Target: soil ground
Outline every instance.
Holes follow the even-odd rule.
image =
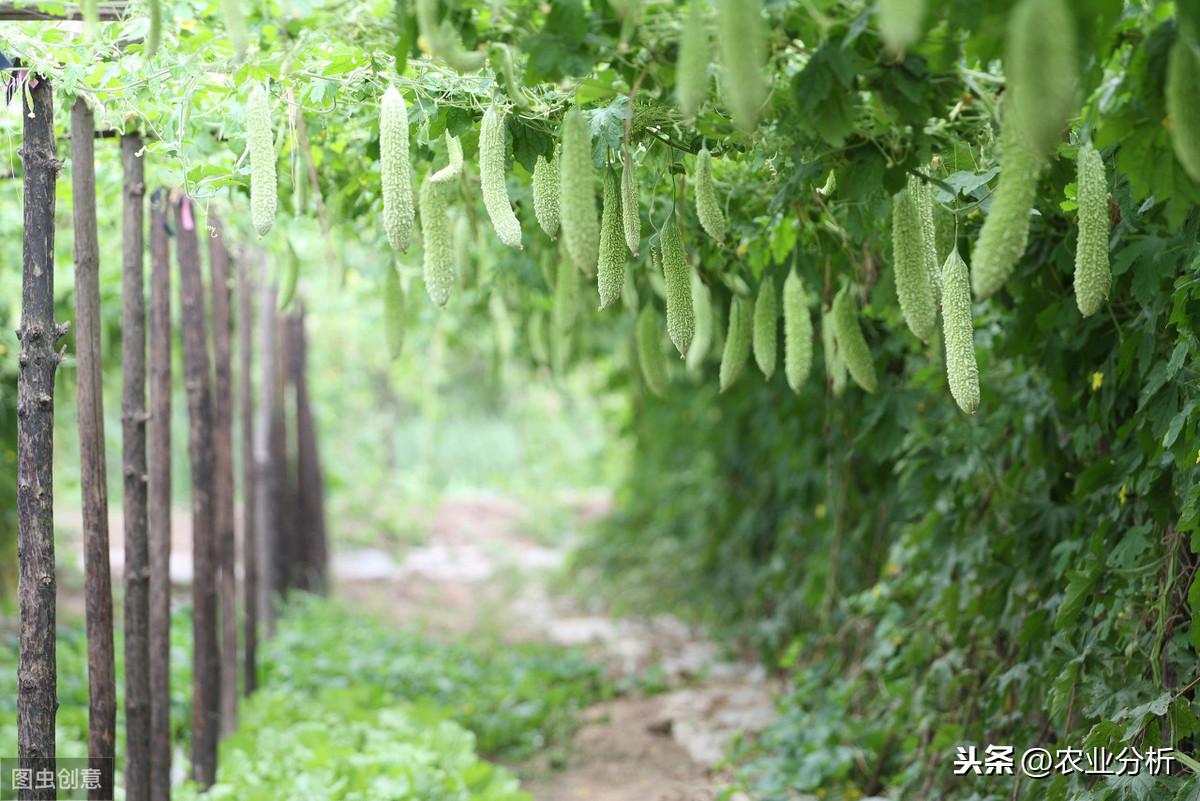
[[[427,539],[421,546],[391,550],[364,548],[335,551],[333,573],[338,596],[401,625],[418,625],[434,637],[488,636],[504,642],[537,641],[585,649],[622,687],[655,687],[654,694],[635,689],[586,710],[570,747],[512,767],[537,801],[712,801],[723,785],[719,763],[731,738],[760,730],[772,719],[775,685],[760,666],[730,658],[679,620],[666,616],[649,619],[616,618],[552,589],[571,544],[571,531],[539,536],[530,525],[530,511],[513,499],[497,495],[473,494],[448,498],[430,516]],[[191,580],[190,522],[185,511],[175,517],[171,576],[182,585]],[[609,502],[603,495],[562,498],[567,529],[574,529],[608,512]],[[114,577],[121,576],[120,519],[115,512],[110,525]],[[66,585],[59,593],[68,609],[80,599],[78,589]],[[78,530],[78,522],[59,518],[62,528]]]

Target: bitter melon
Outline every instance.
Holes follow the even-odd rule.
[[[742,373],[750,355],[753,323],[753,313],[748,301],[739,296],[734,296],[730,306],[728,328],[719,371],[719,391],[724,392],[735,383]]]
[[[784,341],[785,351],[784,363],[786,380],[793,391],[799,393],[810,372],[813,352],[813,327],[807,304],[807,298],[802,279],[797,271],[793,270],[788,275],[784,283],[783,294]]]
[[[619,298],[624,284],[627,257],[622,239],[621,199],[616,173],[610,168],[605,171],[603,183],[603,203],[598,257],[597,278],[600,301],[599,308],[603,309]]]
[[[708,33],[699,0],[692,0],[689,13],[680,36],[676,66],[676,96],[680,111],[685,118],[693,118],[705,99],[708,91],[708,65],[711,59]]]
[[[753,353],[757,364],[767,380],[772,377],[776,368],[777,356],[778,304],[776,285],[770,276],[765,276],[760,286],[754,309],[753,344]]]
[[[1103,161],[1098,151],[1088,142],[1079,149],[1077,167],[1078,237],[1075,262],[1074,284],[1077,306],[1084,317],[1094,314],[1108,297],[1111,279],[1109,260],[1109,244],[1110,222],[1108,203],[1108,185]]]
[[[257,83],[251,93],[246,109],[246,127],[251,173],[251,211],[252,223],[259,236],[265,236],[272,227],[277,209],[277,187],[275,150],[267,90],[263,83]]]
[[[747,133],[753,132],[757,125],[761,108],[767,97],[767,87],[764,70],[766,62],[766,39],[761,0],[718,0],[719,23],[718,28],[719,51],[723,75],[723,90],[724,100],[738,126]]]
[[[1197,51],[1197,44],[1192,38],[1181,33],[1169,51],[1165,87],[1166,108],[1170,119],[1170,135],[1176,157],[1192,180],[1200,183],[1200,87],[1200,55]]]
[[[971,314],[971,296],[967,266],[955,248],[942,266],[942,298],[943,336],[945,341],[947,378],[951,393],[959,407],[967,414],[975,414],[981,397],[973,338],[973,326]]]
[[[639,197],[637,181],[630,154],[625,153],[622,162],[621,187],[621,201],[622,223],[627,247],[634,258],[638,256],[641,234],[639,210]]]
[[[860,326],[857,307],[847,288],[843,288],[835,298],[832,306],[834,331],[838,352],[851,376],[860,387],[869,393],[875,394],[878,388],[876,373],[871,353]]]
[[[532,191],[535,216],[541,228],[552,239],[557,238],[560,222],[559,197],[559,167],[557,150],[549,162],[542,154],[537,157],[532,179]]]
[[[395,87],[390,87],[383,96],[380,109],[380,157],[384,228],[390,246],[395,250],[406,251],[409,245],[415,214],[409,153],[409,131],[407,109],[404,99]]]
[[[666,394],[668,385],[667,364],[661,345],[659,321],[659,315],[651,305],[646,305],[638,316],[636,333],[638,357],[646,387],[656,396],[662,397]]]
[[[501,243],[521,250],[521,228],[512,208],[507,189],[505,166],[506,162],[506,147],[504,118],[494,104],[487,109],[482,119],[479,146],[479,168],[482,193],[485,207]]]
[[[702,147],[696,158],[694,181],[694,196],[697,214],[702,227],[709,236],[719,244],[723,244],[726,230],[726,221],[716,194],[712,174],[712,163],[711,154],[707,147]]]
[[[596,268],[599,240],[599,226],[595,206],[595,177],[590,134],[586,120],[579,108],[572,108],[565,116],[562,124],[561,151],[559,158],[559,194],[562,234],[567,251],[578,268],[588,276],[593,275]]]
[[[893,198],[892,241],[895,283],[900,306],[908,327],[921,341],[927,341],[936,321],[936,310],[930,270],[927,261],[926,236],[915,192],[921,192],[910,180],[909,186],[897,193]]]
[[[1077,107],[1078,77],[1075,23],[1067,0],[1020,0],[1014,8],[1009,22],[1005,61],[1008,94],[1011,98],[1011,123],[1019,130],[1028,147],[1041,157],[1053,150]]]
[[[682,358],[687,354],[695,329],[694,311],[691,294],[691,269],[688,263],[676,217],[673,213],[665,224],[661,240],[662,251],[661,257],[666,299],[666,325],[669,336]]]
[[[419,198],[424,255],[424,276],[427,293],[436,306],[445,306],[456,281],[453,259],[453,238],[443,186],[425,181],[421,187]]]

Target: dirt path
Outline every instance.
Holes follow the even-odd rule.
[[[563,497],[560,504],[569,510],[567,530],[555,532],[551,543],[535,536],[527,508],[507,497],[479,494],[448,499],[430,516],[427,540],[422,546],[392,553],[381,549],[345,549],[334,553],[335,593],[353,604],[405,625],[422,625],[433,637],[489,636],[504,642],[537,641],[584,649],[625,687],[644,677],[665,690],[654,694],[632,691],[587,709],[563,764],[550,765],[547,756],[513,766],[536,801],[713,801],[722,786],[718,765],[730,740],[739,733],[759,731],[774,715],[772,696],[777,688],[759,666],[725,658],[717,647],[674,618],[613,619],[601,608],[582,608],[578,601],[552,593],[550,579],[561,568],[577,527],[609,511],[606,497]],[[190,517],[182,508],[174,514],[171,571],[173,583],[187,585],[191,578]],[[122,571],[119,510],[112,510],[110,525],[114,577]],[[60,603],[82,616],[81,587],[60,581]],[[80,537],[68,535],[64,558],[82,563]],[[80,522],[64,515],[58,525],[77,536]]]
[[[760,730],[773,716],[773,685],[760,667],[723,658],[718,648],[669,616],[648,620],[612,619],[600,609],[581,609],[578,602],[550,593],[548,580],[563,562],[573,533],[567,530],[552,545],[530,536],[524,508],[508,498],[474,494],[448,500],[433,515],[426,544],[396,556],[379,550],[345,551],[337,556],[334,567],[339,595],[394,620],[424,625],[433,635],[456,636],[483,633],[509,642],[534,640],[584,648],[618,679],[650,675],[667,690],[650,696],[634,691],[586,710],[564,766],[550,767],[543,759],[516,767],[536,801],[711,801],[722,786],[714,772],[730,739],[740,732]],[[566,498],[575,526],[605,513],[609,505],[603,497]]]

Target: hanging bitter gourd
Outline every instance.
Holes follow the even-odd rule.
[[[506,179],[506,145],[504,117],[494,104],[484,113],[481,126],[479,146],[479,171],[484,204],[498,237],[504,244],[518,249],[522,248],[520,224],[513,211],[508,194]]]
[[[1041,157],[1053,150],[1077,107],[1078,77],[1075,22],[1067,0],[1020,0],[1011,13],[1004,61],[1011,112],[1010,124],[1015,125],[1028,147]]]
[[[1109,257],[1110,220],[1108,202],[1108,185],[1103,161],[1098,151],[1088,142],[1079,149],[1077,167],[1078,238],[1076,248],[1074,283],[1077,306],[1084,317],[1095,314],[1108,297],[1111,280]]]
[[[154,57],[161,43],[162,21],[162,0],[148,0],[148,30],[145,42],[145,58],[150,59]]]
[[[661,256],[666,302],[666,325],[669,336],[682,358],[687,354],[695,329],[694,313],[691,292],[691,269],[687,260],[677,218],[673,213],[664,226],[661,239]]]
[[[226,30],[233,48],[235,61],[242,61],[247,53],[249,43],[243,7],[243,0],[223,0],[223,8],[225,19]]]
[[[716,194],[712,174],[712,163],[711,154],[706,147],[702,147],[696,158],[694,181],[694,196],[697,214],[702,227],[709,236],[719,244],[723,244],[726,230],[726,221]]]
[[[415,216],[411,171],[409,160],[409,129],[406,103],[396,87],[390,87],[383,96],[380,108],[380,158],[384,227],[390,247],[398,251],[406,251],[409,245]]]
[[[532,191],[535,216],[541,228],[552,239],[556,239],[560,224],[559,193],[559,174],[558,149],[549,161],[541,154],[537,158],[532,178]]]
[[[639,196],[637,180],[630,153],[625,152],[622,161],[621,188],[621,203],[622,223],[627,247],[634,258],[638,256],[641,234],[641,229],[639,211]]]
[[[778,304],[776,285],[770,275],[764,277],[760,286],[754,309],[753,344],[753,353],[757,364],[767,380],[772,377],[776,368],[777,356]]]
[[[636,332],[638,359],[646,386],[655,396],[664,397],[668,386],[667,363],[661,345],[659,316],[653,306],[647,304],[640,313],[637,321]]]
[[[1193,181],[1200,182],[1200,54],[1197,41],[1182,30],[1169,51],[1165,85],[1166,109],[1170,119],[1170,135],[1176,158]]]
[[[390,358],[394,361],[401,355],[405,334],[405,298],[403,288],[398,271],[392,263],[387,265],[383,293],[383,310],[385,339]]]
[[[980,391],[973,337],[973,325],[971,313],[971,296],[967,266],[955,248],[948,257],[942,268],[942,298],[943,336],[945,341],[947,378],[951,394],[960,408],[967,414],[975,414],[980,401]]]
[[[595,177],[590,134],[586,120],[579,108],[572,108],[565,116],[562,124],[561,151],[559,158],[559,194],[560,224],[566,249],[576,266],[589,277],[595,272],[599,245],[599,226],[595,206]]]
[[[245,123],[247,135],[251,173],[251,216],[253,226],[260,237],[266,235],[272,227],[277,209],[277,186],[275,150],[267,90],[263,83],[257,83],[251,92],[247,105]]]
[[[722,393],[735,383],[742,373],[749,358],[752,343],[753,311],[747,300],[736,295],[731,301],[727,333],[719,370],[719,388]]]
[[[873,395],[878,389],[876,373],[871,353],[859,323],[857,307],[847,288],[843,288],[834,299],[832,308],[834,331],[838,352],[850,375],[860,387]]]
[[[556,263],[554,306],[552,317],[553,333],[551,340],[551,362],[556,373],[563,373],[570,359],[572,342],[575,334],[575,325],[578,318],[581,287],[581,274],[568,259],[559,254]]]
[[[1026,145],[1021,134],[1006,116],[1001,131],[1000,179],[990,210],[981,229],[972,256],[971,276],[975,297],[982,301],[1002,287],[1023,255],[1027,245],[1031,211],[1035,200],[1038,179],[1042,166],[1042,159]]]
[[[687,369],[694,374],[700,369],[712,344],[715,324],[711,292],[697,271],[692,271],[692,299],[695,324],[695,332],[685,358]]]
[[[791,270],[785,280],[783,291],[784,342],[785,351],[784,362],[786,378],[789,386],[794,392],[799,393],[810,372],[813,352],[813,327],[807,304],[807,298],[802,279],[797,271]]]
[[[757,126],[759,114],[767,95],[767,86],[765,72],[767,40],[761,0],[718,0],[719,23],[718,28],[719,51],[723,75],[723,92],[724,100],[738,126],[745,132],[752,133]]]
[[[597,279],[600,302],[599,308],[604,309],[620,297],[624,284],[626,268],[626,255],[622,229],[621,208],[621,199],[616,172],[610,168],[605,171],[604,178],[602,216],[598,256]]]
[[[427,293],[436,306],[445,306],[456,281],[453,259],[453,238],[444,187],[425,181],[421,186],[419,197],[424,256],[424,276]]]
[[[925,12],[925,0],[878,0],[877,7],[881,37],[890,52],[896,54],[903,53],[920,39]]]
[[[833,395],[838,398],[844,393],[847,383],[847,369],[844,361],[839,351],[835,330],[834,316],[832,307],[823,308],[821,323],[821,333],[825,367],[828,382]]]
[[[927,261],[926,236],[916,195],[922,190],[910,180],[909,185],[893,196],[892,242],[895,283],[899,302],[905,320],[913,335],[926,342],[936,322],[936,310],[930,270]]]
[[[708,87],[708,65],[711,59],[708,34],[704,17],[699,0],[691,0],[689,13],[680,36],[676,66],[676,96],[680,111],[685,118],[692,119],[706,98]]]

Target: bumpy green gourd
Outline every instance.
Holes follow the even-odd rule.
[[[797,272],[793,270],[788,275],[784,283],[783,294],[784,341],[785,351],[784,363],[786,380],[793,391],[799,393],[811,369],[813,350],[813,327],[807,304],[807,299],[802,280]]]
[[[686,356],[687,369],[693,373],[699,370],[707,356],[713,340],[715,320],[711,292],[697,271],[692,271],[692,298],[695,323],[695,332]]]
[[[916,200],[921,223],[924,249],[926,270],[930,277],[936,304],[940,292],[941,280],[941,264],[938,258],[937,230],[934,218],[934,185],[910,176],[908,184],[916,190],[914,196]]]
[[[839,351],[835,330],[834,315],[831,307],[823,309],[821,325],[822,344],[827,378],[833,395],[838,398],[844,393],[847,383],[847,369],[844,361]]]
[[[597,273],[597,279],[600,302],[599,308],[604,309],[620,297],[624,283],[627,258],[623,241],[621,211],[621,200],[616,173],[611,169],[607,169],[604,176],[603,202]]]
[[[385,338],[390,357],[393,361],[398,358],[402,351],[405,335],[405,297],[399,274],[394,265],[389,264],[386,270],[383,294],[383,309]]]
[[[438,0],[416,0],[415,11],[419,29],[431,53],[440,58],[453,69],[459,72],[471,72],[480,69],[486,61],[486,53],[464,50],[461,39],[448,20],[438,22]]]
[[[1001,133],[1001,156],[999,184],[972,254],[972,283],[975,297],[981,301],[1002,287],[1022,256],[1027,246],[1031,210],[1035,201],[1038,177],[1042,166],[1042,158],[1025,146],[1021,136],[1012,124],[1004,124]]]
[[[505,166],[506,160],[506,147],[504,118],[496,106],[491,106],[484,114],[481,126],[479,145],[479,171],[484,204],[500,241],[511,247],[521,249],[521,228],[512,208],[507,189]]]
[[[552,319],[553,333],[551,340],[551,360],[556,373],[562,373],[570,359],[572,341],[579,310],[581,287],[581,274],[569,260],[560,256],[556,263],[556,272],[554,306]]]
[[[738,126],[748,133],[753,132],[757,125],[759,114],[767,95],[767,86],[764,72],[767,47],[761,0],[718,0],[718,32],[720,59],[723,75],[723,90],[724,100]]]
[[[82,4],[81,13],[84,29],[84,37],[86,41],[93,41],[99,32],[100,21],[98,0],[83,0]]]
[[[532,179],[532,191],[535,216],[541,228],[552,239],[557,238],[560,222],[559,195],[559,166],[557,150],[552,160],[548,161],[541,154],[537,157]]]
[[[153,58],[157,51],[161,41],[162,21],[162,15],[161,0],[148,0],[148,13],[149,25],[145,43],[145,48],[144,52],[147,59]]]
[[[461,211],[455,217],[453,234],[455,271],[461,286],[465,287],[469,285],[472,273],[475,272],[475,260],[471,258],[471,248],[474,238],[474,232],[471,226],[471,221],[466,211]],[[481,263],[478,279],[482,284],[484,277]]]
[[[1078,78],[1075,23],[1067,0],[1020,0],[1010,15],[1005,60],[1008,93],[1011,97],[1012,120],[1029,148],[1042,157],[1057,145],[1068,122],[1077,110]]]
[[[246,127],[251,173],[251,213],[252,223],[259,236],[265,236],[273,224],[277,208],[276,159],[267,91],[263,83],[257,83],[252,91],[246,109]]]
[[[709,45],[709,37],[699,0],[692,0],[689,13],[680,36],[676,67],[676,96],[680,112],[688,119],[693,118],[706,98],[708,87],[707,69],[712,56]]]
[[[776,368],[777,354],[778,302],[776,286],[772,277],[766,276],[760,286],[754,309],[753,344],[753,353],[757,364],[767,380],[772,377]]]
[[[691,289],[691,269],[687,261],[677,219],[672,215],[665,224],[661,239],[662,247],[661,257],[666,299],[666,323],[669,336],[682,358],[687,353],[695,331],[695,323]]]
[[[968,414],[975,414],[981,397],[973,338],[973,326],[971,314],[971,298],[967,266],[956,249],[951,252],[942,268],[942,296],[943,336],[945,341],[947,378],[951,393],[959,407]]]
[[[641,229],[639,211],[639,195],[636,175],[632,163],[632,157],[626,152],[622,162],[621,187],[621,201],[622,223],[626,244],[632,256],[636,258],[638,254],[641,235]]]
[[[427,293],[436,306],[445,306],[448,301],[456,280],[453,259],[453,239],[444,190],[440,185],[424,181],[421,187],[419,198],[424,254],[424,276]]]
[[[859,386],[869,393],[876,393],[878,388],[873,359],[859,323],[857,307],[847,289],[842,289],[835,298],[833,304],[833,316],[834,334],[837,344],[838,352],[851,376]]]
[[[667,393],[668,381],[666,359],[661,347],[659,315],[652,306],[646,305],[637,319],[637,343],[638,359],[646,386],[655,396],[662,397]]]
[[[236,61],[243,60],[248,49],[248,38],[243,7],[243,0],[223,0],[223,8],[225,19],[226,31],[232,44]]]
[[[463,168],[463,151],[460,140],[446,131],[443,136],[447,150],[448,164],[444,167],[429,176],[429,182],[434,183],[448,183],[461,175]]]
[[[1110,221],[1108,205],[1108,186],[1104,165],[1100,154],[1089,142],[1079,149],[1077,166],[1078,239],[1076,249],[1074,284],[1077,305],[1082,315],[1086,317],[1095,313],[1108,297],[1111,279],[1109,260],[1109,243]]]
[[[696,158],[694,181],[694,196],[697,214],[702,227],[709,236],[719,244],[723,244],[726,230],[726,221],[716,194],[711,169],[711,155],[706,147],[702,147]]]
[[[936,323],[936,310],[930,272],[927,263],[926,238],[917,201],[913,190],[920,191],[911,184],[893,197],[892,239],[895,282],[898,298],[905,321],[913,334],[926,342]]]
[[[1165,90],[1166,109],[1170,117],[1170,134],[1176,157],[1193,181],[1200,182],[1200,55],[1196,51],[1197,44],[1181,33],[1169,51]]]
[[[925,0],[879,0],[877,8],[879,17],[880,34],[887,48],[893,53],[902,53],[918,41],[921,36],[925,10]]]
[[[559,197],[562,233],[566,250],[578,268],[588,276],[595,272],[599,243],[599,226],[595,206],[595,178],[590,135],[586,119],[578,108],[572,108],[563,119],[559,163]]]
[[[719,385],[721,393],[725,391],[740,377],[749,358],[752,343],[753,311],[748,301],[741,297],[734,297],[730,306],[728,328],[719,371]]]
[[[380,157],[384,228],[390,246],[395,250],[406,251],[409,245],[415,215],[411,171],[409,160],[409,130],[406,103],[396,87],[390,87],[384,94],[380,109]]]

